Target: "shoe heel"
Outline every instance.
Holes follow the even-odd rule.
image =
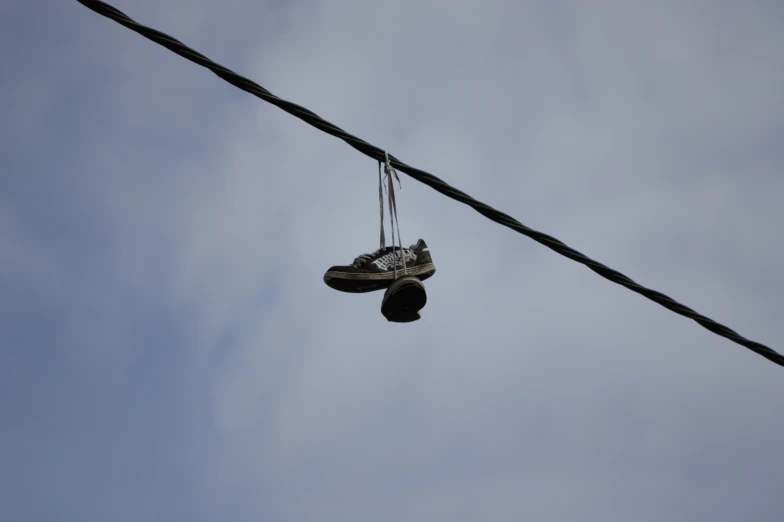
[[[426,305],[427,299],[426,292],[423,284],[418,278],[411,276],[405,276],[395,281],[387,290],[382,301],[381,312],[390,322],[411,322],[420,319],[418,312]]]

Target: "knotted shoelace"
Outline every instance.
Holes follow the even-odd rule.
[[[386,242],[384,224],[384,200],[383,195],[386,190],[388,197],[388,203],[390,211],[390,228],[392,236],[392,250],[394,253],[396,247],[395,236],[395,230],[397,230],[397,237],[398,249],[396,262],[393,264],[394,278],[397,279],[397,269],[398,259],[402,260],[403,268],[403,275],[407,274],[407,268],[405,256],[403,250],[396,205],[396,200],[394,192],[394,185],[393,176],[398,182],[399,186],[402,190],[400,179],[396,171],[391,165],[389,161],[388,153],[385,152],[385,162],[382,176],[382,164],[379,160],[379,185],[378,192],[379,196],[380,218],[380,245],[379,249],[372,253],[362,254],[355,259],[354,264],[360,264],[370,260],[386,248]]]

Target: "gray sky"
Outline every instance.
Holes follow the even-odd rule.
[[[390,324],[379,313],[381,294],[349,295],[332,291],[321,280],[324,270],[377,247],[377,164],[346,145],[76,3],[6,0],[0,4],[0,439],[0,521],[471,521],[782,521],[784,370],[403,176],[397,204],[404,243],[427,240],[439,272],[427,282],[428,303],[418,323]],[[113,5],[291,100],[478,198],[760,342],[783,351],[784,177],[784,9],[779,1],[596,2],[298,1],[116,0]]]

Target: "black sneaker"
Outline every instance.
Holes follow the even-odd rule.
[[[405,275],[414,276],[422,281],[432,276],[436,271],[428,248],[424,240],[420,239],[416,244],[402,250],[405,257],[407,273],[403,274],[403,267],[399,248],[387,247],[381,248],[370,254],[364,254],[357,257],[351,265],[331,267],[324,275],[324,282],[332,288],[343,292],[358,293],[370,292],[387,288],[395,281],[395,261],[397,261],[397,277],[401,279]]]
[[[427,301],[427,297],[423,283],[417,277],[411,276],[405,276],[394,281],[387,290],[382,301],[381,311],[388,321],[393,322],[405,323],[415,321],[420,319],[419,311],[424,307]]]

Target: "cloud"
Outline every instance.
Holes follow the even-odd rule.
[[[405,177],[398,201],[404,242],[427,239],[437,266],[421,321],[406,325],[387,324],[379,313],[380,296],[336,294],[320,281],[326,267],[374,249],[377,235],[376,164],[345,145],[75,3],[52,7],[55,17],[16,9],[11,26],[26,52],[6,64],[13,80],[3,86],[0,158],[0,288],[13,299],[0,306],[0,396],[0,445],[6,450],[0,481],[1,518],[143,519],[148,518],[319,520],[593,520],[780,520],[782,513],[771,485],[781,482],[782,457],[775,449],[784,425],[772,412],[782,388],[778,367]],[[318,114],[499,209],[758,341],[777,347],[784,252],[778,237],[782,122],[780,9],[762,2],[712,9],[696,4],[547,3],[370,3],[142,2],[117,7]]]

